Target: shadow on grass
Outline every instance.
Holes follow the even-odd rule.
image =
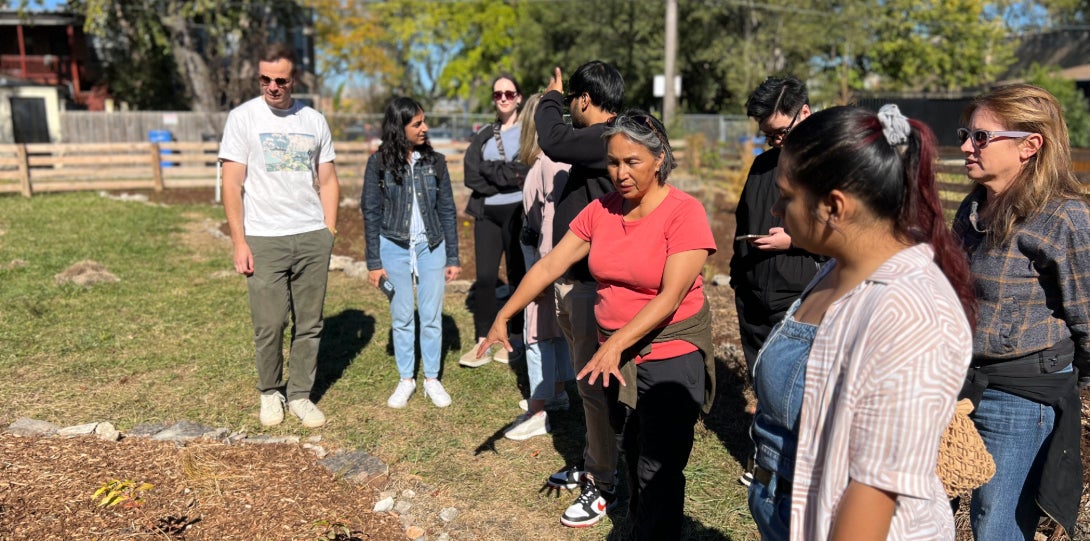
[[[752,456],[754,451],[752,441],[749,436],[749,429],[752,422],[752,414],[745,413],[746,402],[743,392],[745,384],[744,375],[735,370],[727,360],[716,356],[716,397],[710,413],[704,416],[703,421],[706,428],[715,433],[722,444],[737,462],[744,465]]]
[[[441,360],[439,378],[442,379],[446,364],[442,362],[449,352],[457,352],[461,346],[460,332],[453,317],[444,313],[441,317],[442,336],[439,356]],[[420,326],[419,313],[414,311],[414,358],[417,362],[414,366],[414,374],[421,374],[423,369],[420,345]],[[386,354],[393,360],[394,354],[394,342],[391,328],[387,334]]]
[[[375,319],[361,310],[349,309],[324,320],[323,334],[319,347],[316,379],[311,394],[312,401],[318,402],[331,387],[340,379],[356,357],[372,339],[375,331]]]
[[[630,513],[627,499],[607,512],[612,524],[611,530],[605,536],[605,541],[629,541],[635,537],[632,532],[633,526],[630,520]],[[732,541],[733,538],[714,528],[708,527],[698,520],[686,515],[683,519],[683,529],[681,538],[690,541]]]

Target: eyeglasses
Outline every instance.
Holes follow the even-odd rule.
[[[293,78],[271,78],[265,75],[260,75],[259,78],[260,83],[262,87],[270,86],[274,82],[280,87],[288,86],[293,83]]]
[[[994,139],[1000,137],[1025,137],[1033,134],[1033,132],[1015,131],[1004,131],[970,130],[966,128],[957,128],[957,135],[960,144],[964,144],[971,136],[975,148],[982,149],[986,147]]]
[[[563,101],[565,105],[569,107],[574,100],[582,95],[582,93],[570,93],[565,95]]]
[[[771,132],[766,132],[762,130],[760,134],[765,136],[770,142],[772,141],[781,139],[787,136],[793,128],[796,123],[801,112],[801,107],[794,115],[790,123],[787,127],[778,129]]]
[[[491,98],[495,101],[499,101],[504,98],[508,101],[514,101],[519,94],[515,91],[494,91]]]

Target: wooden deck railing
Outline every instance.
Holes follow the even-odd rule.
[[[19,193],[26,197],[38,193],[59,191],[149,189],[159,191],[170,188],[201,187],[214,187],[218,179],[217,161],[218,143],[171,142],[165,143],[51,144],[0,144],[0,193]],[[377,147],[367,142],[335,142],[337,170],[342,186],[361,186],[367,160]],[[466,145],[461,142],[435,146],[437,150],[445,154],[449,165],[460,166]]]

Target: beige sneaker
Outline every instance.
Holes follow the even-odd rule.
[[[476,351],[480,343],[476,343],[467,351],[463,354],[459,360],[459,365],[470,368],[474,368],[482,366],[493,360],[493,356],[491,352],[491,347],[486,350],[482,356],[478,357],[476,355]]]
[[[273,426],[278,425],[283,421],[284,415],[284,396],[279,392],[265,394],[261,394],[259,419],[262,425],[267,426]]]
[[[504,436],[509,439],[516,441],[522,441],[534,437],[548,434],[550,430],[546,412],[542,411],[535,415],[524,414],[517,417],[513,424],[504,432]]]
[[[300,419],[303,426],[310,428],[314,428],[322,426],[326,423],[326,419],[324,415],[309,399],[303,398],[293,400],[288,403],[289,410]]]

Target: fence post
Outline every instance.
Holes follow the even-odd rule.
[[[164,189],[160,151],[160,147],[158,143],[149,143],[150,147],[150,152],[153,180],[153,187],[155,192],[162,192]]]
[[[24,197],[30,198],[33,194],[30,176],[29,160],[29,156],[27,151],[26,144],[20,144],[16,146],[16,156],[19,162],[18,167],[20,179],[21,193]]]

